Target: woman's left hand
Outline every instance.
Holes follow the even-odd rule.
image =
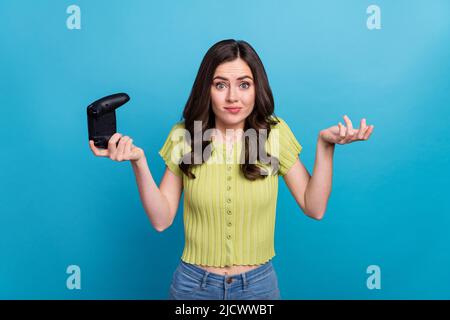
[[[340,122],[336,125],[323,130],[320,133],[320,139],[331,144],[346,144],[351,143],[355,141],[363,141],[368,139],[373,131],[375,125],[367,125],[364,117],[360,123],[360,128],[358,129],[353,128],[352,123],[348,116],[344,115],[344,119],[346,124],[346,127]]]

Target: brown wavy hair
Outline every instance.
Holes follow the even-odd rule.
[[[215,115],[212,110],[211,99],[211,87],[215,70],[220,64],[240,58],[246,62],[253,73],[255,88],[255,105],[250,115],[245,119],[244,132],[248,129],[254,129],[257,133],[261,129],[267,129],[267,137],[257,135],[257,150],[264,149],[262,154],[267,156],[278,171],[280,161],[266,152],[265,147],[265,142],[270,133],[271,127],[280,121],[274,114],[274,102],[272,93],[264,67],[258,55],[251,45],[244,41],[240,40],[227,39],[216,43],[206,53],[202,61],[197,74],[189,97],[184,108],[182,118],[186,129],[192,138],[194,135],[194,121],[202,121],[202,135],[208,129],[215,128]],[[244,153],[245,161],[239,165],[244,176],[250,180],[266,178],[268,173],[262,174],[261,167],[256,163],[249,163],[249,138],[244,136]],[[202,156],[205,149],[212,141],[203,141],[200,155],[201,163],[194,165],[194,139],[191,139],[191,152],[184,155],[179,167],[189,178],[194,179],[195,175],[191,171],[192,166],[199,165],[206,161]],[[256,161],[260,160],[260,153],[257,152]]]

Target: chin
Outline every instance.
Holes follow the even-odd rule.
[[[238,115],[232,115],[226,114],[224,118],[221,119],[224,124],[229,125],[235,125],[240,123],[243,121],[245,121],[246,116]]]

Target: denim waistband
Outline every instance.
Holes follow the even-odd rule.
[[[274,271],[272,261],[270,260],[263,264],[249,271],[242,273],[230,275],[222,275],[215,273],[209,272],[197,266],[197,265],[188,263],[180,259],[180,263],[179,265],[180,271],[186,273],[195,279],[196,279],[205,283],[207,278],[210,284],[214,284],[221,287],[226,286],[230,287],[243,285],[241,284],[245,284],[249,281],[255,282],[264,278],[272,272]],[[233,280],[231,283],[227,283],[226,279],[233,278]]]

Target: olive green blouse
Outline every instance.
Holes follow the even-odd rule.
[[[302,148],[283,118],[277,117],[280,122],[272,126],[265,146],[270,155],[279,159],[279,168],[278,172],[267,166],[270,174],[265,178],[252,181],[245,178],[240,169],[239,161],[243,145],[240,141],[230,144],[213,140],[211,156],[204,164],[190,167],[196,178],[192,180],[184,174],[178,166],[183,155],[191,150],[190,146],[183,140],[184,132],[184,122],[178,122],[172,128],[163,146],[159,152],[169,169],[183,180],[184,198],[184,222],[185,244],[181,259],[185,262],[202,265],[220,267],[235,265],[251,265],[264,263],[275,256],[274,239],[276,208],[279,176],[284,176],[295,162]]]

